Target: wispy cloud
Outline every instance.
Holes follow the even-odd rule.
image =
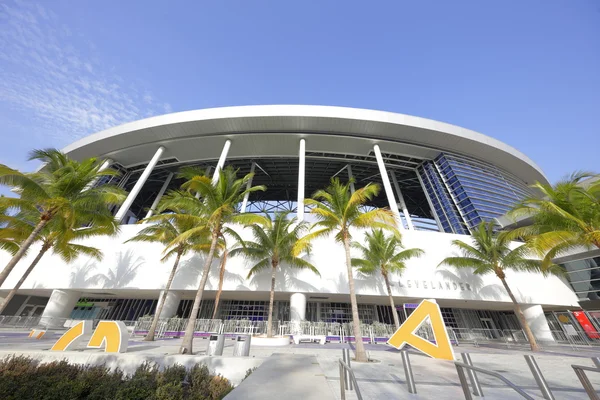
[[[96,53],[94,44],[88,42],[61,22],[60,18],[50,10],[39,4],[15,1],[0,4],[0,103],[15,111],[26,111],[35,118],[36,130],[55,137],[64,144],[82,136],[126,122],[171,111],[171,106],[163,101],[159,101],[148,89],[125,81],[114,67],[103,63]]]

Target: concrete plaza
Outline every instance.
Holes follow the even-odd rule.
[[[74,363],[105,363],[110,366],[118,366],[126,372],[133,371],[143,360],[151,360],[163,365],[177,362],[188,366],[197,362],[207,363],[210,368],[227,377],[238,385],[248,368],[259,368],[231,394],[227,399],[303,399],[340,399],[340,386],[338,361],[348,344],[304,344],[281,347],[251,347],[250,357],[233,357],[234,341],[226,340],[223,356],[211,357],[205,355],[208,341],[204,339],[195,339],[195,356],[182,356],[177,354],[181,339],[170,339],[145,342],[138,338],[130,340],[128,352],[120,355],[106,354],[97,349],[85,349],[67,352],[47,352],[59,335],[51,333],[41,340],[27,338],[27,332],[0,331],[0,358],[12,354],[22,354],[46,360],[67,358]],[[463,396],[454,364],[448,361],[434,360],[415,351],[409,351],[417,390],[416,396],[408,393],[401,357],[398,351],[386,345],[365,345],[374,363],[351,363],[364,399],[412,398],[417,399],[461,399]],[[550,346],[534,356],[556,399],[588,399],[572,368],[572,364],[594,367],[590,357],[600,357],[600,348],[588,347],[575,349],[561,346]],[[523,356],[532,353],[523,348],[461,345],[453,348],[458,358],[460,352],[469,352],[475,366],[500,373],[536,399],[542,397]],[[517,399],[521,397],[497,379],[478,374],[486,399]],[[600,374],[592,372],[587,374],[596,388],[600,389]],[[354,392],[347,392],[348,399],[356,398]]]

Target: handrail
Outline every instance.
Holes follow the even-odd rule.
[[[347,371],[349,376],[352,381],[356,395],[358,400],[363,400],[354,373],[350,367],[341,359],[339,359],[340,384],[341,396],[341,400],[346,400],[345,389],[345,374]]]
[[[534,400],[534,398],[530,396],[525,392],[499,373],[491,371],[481,368],[473,366],[458,362],[455,362],[455,364],[459,378],[463,391],[466,400],[473,400],[473,397],[470,391],[464,369],[468,369],[495,377],[499,379],[507,385],[514,390],[524,398],[528,400]]]
[[[592,384],[584,371],[600,372],[600,368],[596,367],[592,367],[577,365],[571,365],[585,390],[591,400],[600,400],[598,393],[594,389]]]

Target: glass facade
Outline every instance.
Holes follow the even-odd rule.
[[[514,176],[490,164],[462,156],[442,153],[432,161],[426,161],[417,169],[433,206],[437,214],[442,229],[447,233],[468,234],[471,229],[483,221],[488,221],[507,213],[513,205],[525,197],[530,195],[531,191],[526,184]]]
[[[595,257],[574,261],[568,262],[561,264],[566,270],[568,278],[573,290],[577,295],[580,301],[583,300],[600,300],[600,257]]]

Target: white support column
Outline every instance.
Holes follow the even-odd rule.
[[[160,146],[146,167],[138,180],[124,202],[119,209],[115,215],[115,219],[120,222],[129,210],[129,209],[153,170],[165,149],[163,146]]]
[[[405,202],[396,177],[395,171],[390,171],[391,177],[397,194],[399,199],[400,206],[402,209],[409,230],[414,230],[414,226],[413,224]]]
[[[383,184],[386,194],[390,208],[396,219],[399,230],[405,230],[403,225],[400,217],[397,203],[394,196],[390,182],[381,153],[379,146],[377,144],[373,147],[375,154],[376,158]]]
[[[298,182],[298,189],[297,212],[297,218],[298,222],[302,222],[304,219],[304,209],[305,187],[305,139],[300,139],[299,150],[299,159]]]
[[[175,316],[181,300],[181,294],[177,292],[173,291],[169,291],[166,298],[165,303],[161,312],[160,318],[171,318]],[[155,312],[157,310],[163,295],[164,291],[161,291],[159,295],[159,301],[157,302],[157,306]]]
[[[229,149],[231,144],[231,140],[226,140],[216,167],[212,179],[212,184],[214,185],[218,182],[219,178],[219,173],[223,167],[226,160]]]
[[[246,193],[243,200],[240,211],[241,213],[245,213],[246,211],[247,205],[249,198],[249,194],[251,193]],[[247,183],[246,190],[250,189],[252,185],[253,177],[251,177],[249,181]],[[252,161],[250,172],[252,175],[255,171],[255,167],[257,165],[253,162]]]
[[[354,194],[355,190],[355,185],[353,181],[353,176],[351,166],[350,164],[347,165],[347,169],[350,185],[351,194]]]
[[[58,328],[63,327],[65,322],[69,317],[81,295],[81,292],[72,290],[60,290],[54,289],[41,316],[40,324],[48,327],[49,328]]]
[[[168,186],[174,174],[173,172],[170,172],[158,193],[148,212],[145,217],[146,219],[151,217],[153,215],[154,211],[158,205]]]
[[[290,321],[304,321],[306,312],[306,296],[302,293],[293,293],[290,297]]]
[[[530,305],[520,304],[525,318],[532,332],[536,338],[540,342],[554,342],[555,340],[552,334],[543,310],[542,305]]]

